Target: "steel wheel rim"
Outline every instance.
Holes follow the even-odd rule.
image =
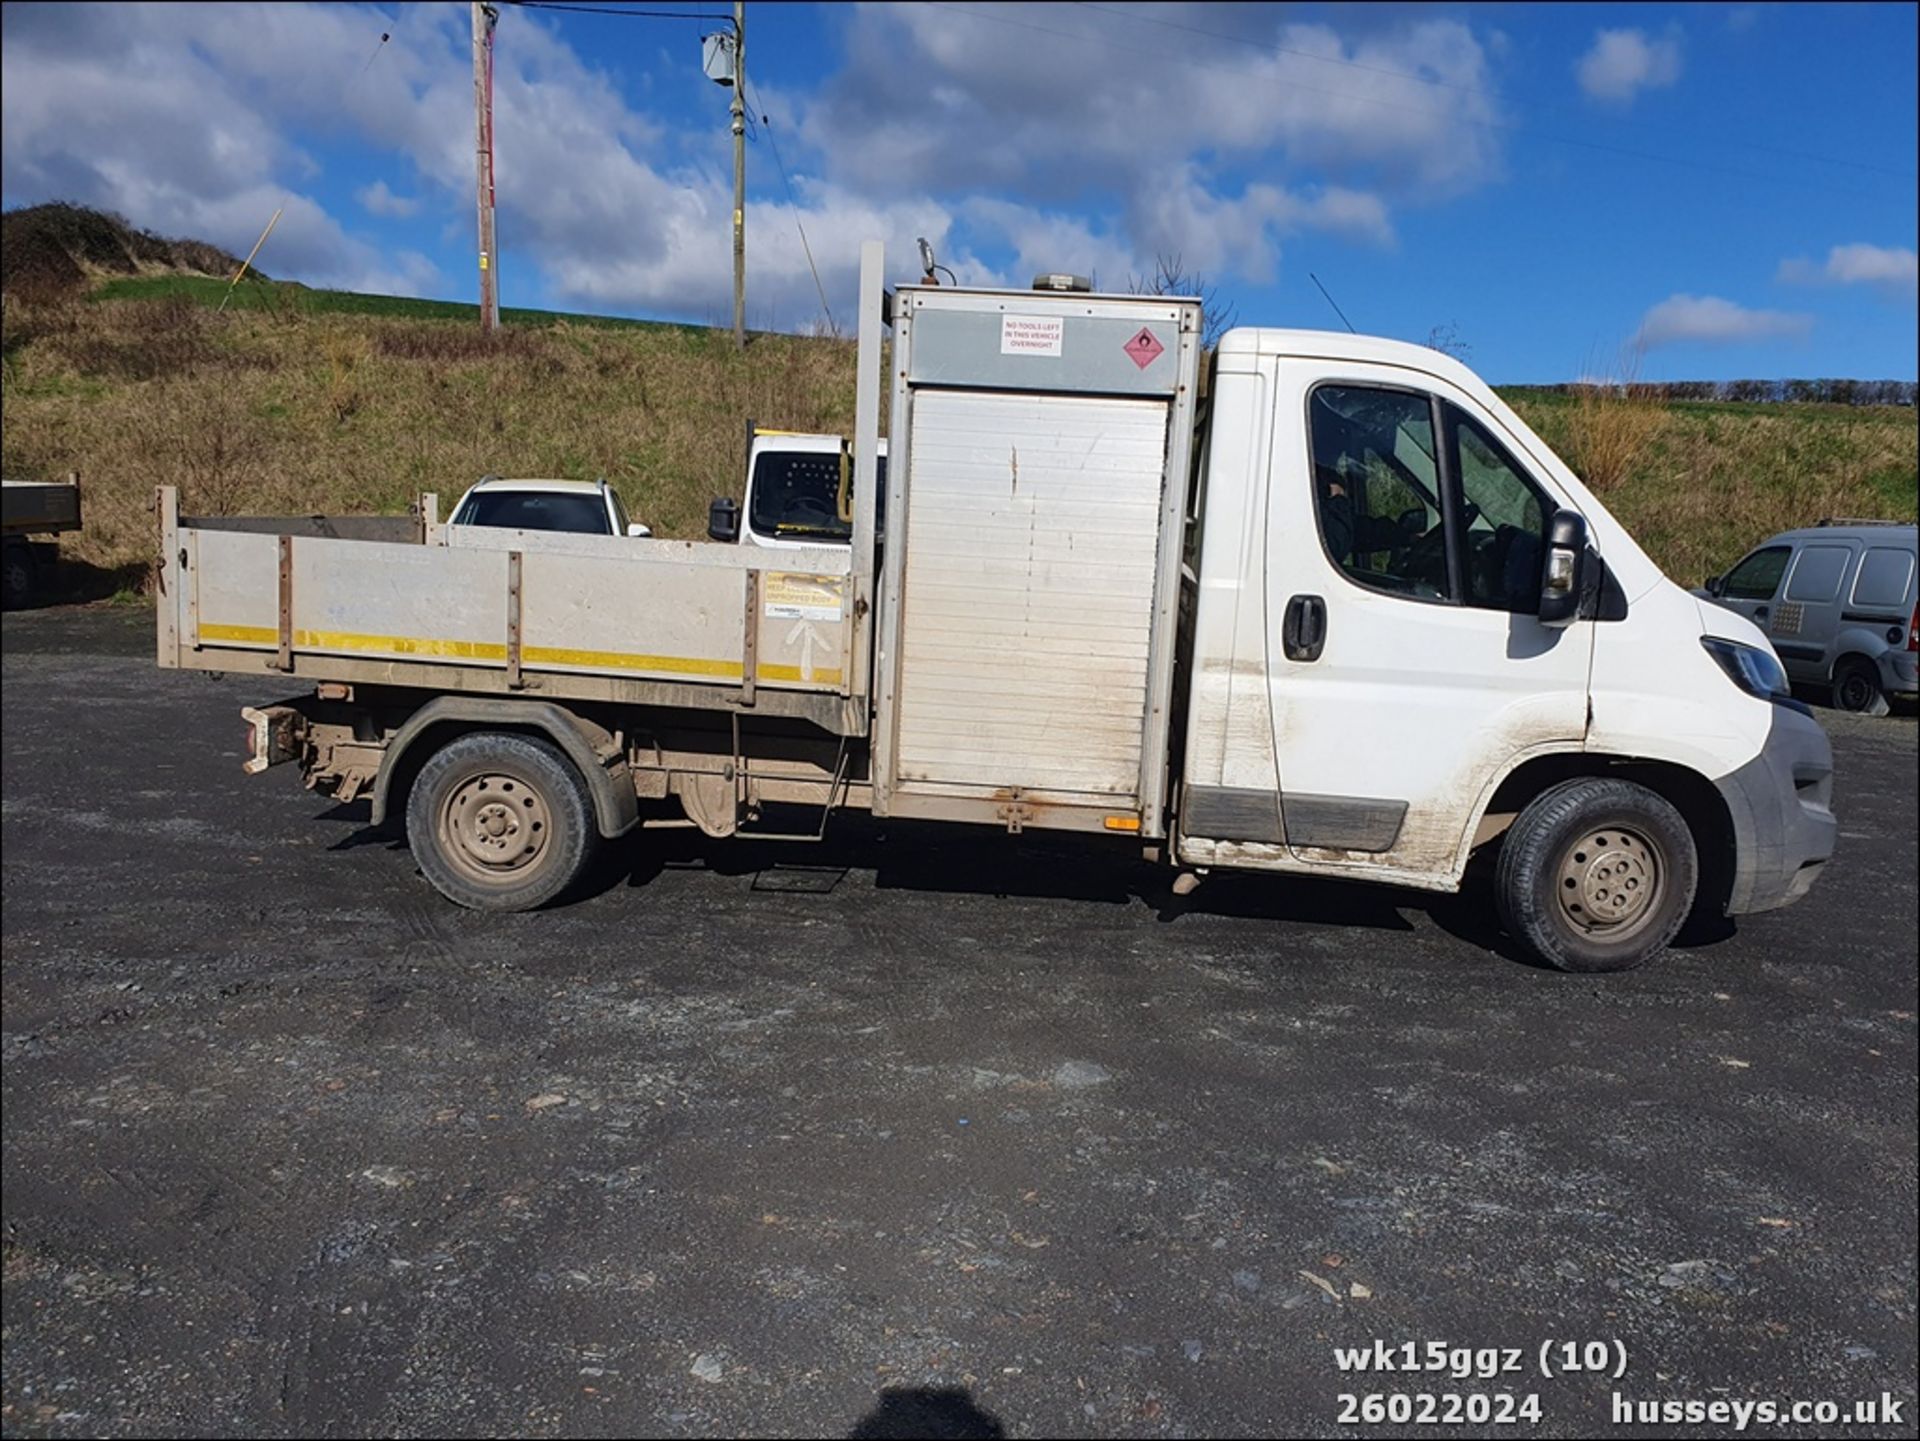
[[[536,866],[547,853],[553,822],[545,797],[522,777],[498,771],[485,771],[463,778],[450,791],[437,816],[442,851],[456,868],[485,884],[518,877]]]
[[[1842,709],[1853,711],[1865,710],[1872,702],[1872,684],[1864,672],[1856,667],[1848,670],[1842,677],[1839,699]]]
[[[1661,851],[1643,832],[1629,826],[1603,825],[1585,829],[1563,852],[1556,876],[1555,890],[1563,918],[1578,932],[1595,939],[1612,941],[1626,938],[1644,927],[1656,912],[1665,877]]]

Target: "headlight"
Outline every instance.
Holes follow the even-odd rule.
[[[1782,666],[1772,652],[1715,637],[1702,637],[1702,645],[1737,686],[1758,698],[1783,701],[1791,698],[1790,684]]]

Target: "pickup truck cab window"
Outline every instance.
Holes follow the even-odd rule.
[[[1790,547],[1778,546],[1765,548],[1750,555],[1738,564],[1725,578],[1721,592],[1723,598],[1746,600],[1770,600],[1778,588],[1790,555]]]
[[[1454,406],[1446,407],[1461,506],[1462,568],[1468,606],[1532,614],[1539,606],[1547,524],[1552,510],[1539,489],[1497,441]]]
[[[1450,600],[1443,515],[1437,471],[1431,398],[1415,392],[1357,385],[1325,385],[1314,390],[1309,407],[1316,508],[1327,554],[1350,579],[1368,588],[1425,600]]]
[[[843,456],[835,451],[769,451],[757,456],[751,487],[749,526],[755,533],[780,540],[846,542],[852,534],[850,477],[846,496],[842,494]],[[887,463],[884,455],[877,460],[876,481],[884,498]],[[850,472],[851,457],[845,462]]]

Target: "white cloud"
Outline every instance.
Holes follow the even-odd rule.
[[[1894,299],[1912,299],[1920,289],[1920,256],[1911,248],[1877,246],[1865,243],[1851,243],[1832,247],[1824,264],[1817,265],[1803,257],[1782,261],[1776,279],[1790,283],[1864,284],[1873,286]]]
[[[383,179],[355,191],[355,197],[362,207],[372,214],[392,218],[407,218],[415,215],[422,209],[419,199],[394,193]]]
[[[1361,179],[1401,191],[1457,194],[1499,174],[1498,107],[1484,48],[1468,27],[1454,20],[1403,19],[1348,41],[1326,24],[1278,23],[1272,11],[1251,6],[1243,45],[1224,45],[1064,5],[1028,3],[962,11],[919,5],[860,8],[848,20],[846,67],[804,113],[806,136],[839,176],[860,183],[894,183],[903,174],[938,176],[940,185],[997,186],[1036,195],[1079,194],[1090,188],[1125,189],[1134,200],[1146,179],[1201,152],[1271,166],[1313,164],[1343,184]]]
[[[1804,335],[1813,327],[1811,315],[1747,308],[1719,297],[1675,294],[1648,309],[1634,338],[1636,344],[1651,349],[1678,343],[1733,344]]]
[[[1578,61],[1575,68],[1580,85],[1589,97],[1612,103],[1629,104],[1641,90],[1671,87],[1681,73],[1681,55],[1678,31],[1671,31],[1660,39],[1650,39],[1645,31],[1635,28],[1597,30],[1592,47]]]
[[[244,256],[277,208],[284,211],[257,263],[269,273],[327,285],[402,293],[435,289],[441,282],[431,262],[416,252],[386,253],[346,231],[317,201],[280,177],[310,175],[316,166],[285,135],[266,102],[283,101],[277,82],[326,56],[326,38],[350,33],[344,19],[320,14],[290,54],[269,46],[254,73],[236,73],[210,59],[233,27],[259,39],[256,23],[283,30],[288,18],[274,5],[239,14],[139,5],[6,7],[0,58],[0,148],[9,196],[58,197],[103,206],[160,232],[211,241]],[[358,29],[351,44],[365,52]]]
[[[846,68],[811,95],[753,94],[778,126],[794,199],[748,205],[749,323],[793,327],[821,309],[795,220],[805,224],[830,302],[844,325],[850,316],[859,237],[880,235],[905,273],[916,235],[926,235],[964,280],[1023,282],[1034,269],[1090,270],[1115,285],[1169,251],[1206,276],[1271,280],[1286,237],[1309,229],[1372,245],[1394,243],[1390,206],[1462,193],[1499,175],[1498,107],[1485,45],[1464,23],[1391,14],[1328,25],[1289,23],[1265,6],[1181,12],[1242,29],[1257,43],[1237,48],[1064,6],[1018,4],[983,15],[922,6],[862,7],[845,15]],[[244,253],[276,204],[288,210],[260,259],[268,272],[333,285],[462,293],[420,254],[392,254],[313,198],[319,163],[293,137],[363,146],[390,158],[354,192],[362,212],[470,235],[472,106],[466,17],[460,6],[236,4],[5,7],[3,152],[9,198],[62,196],[121,210],[138,223],[208,239]],[[731,309],[730,178],[723,135],[672,131],[647,115],[535,11],[503,14],[496,77],[500,262],[509,297],[534,274],[557,302],[721,322]],[[1032,27],[1093,36],[1076,49]],[[761,188],[772,152],[755,150]]]

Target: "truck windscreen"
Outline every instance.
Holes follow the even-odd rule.
[[[851,539],[852,523],[840,517],[841,459],[833,452],[765,451],[758,457],[751,492],[749,524],[755,533],[773,538],[843,542]],[[884,507],[886,458],[878,459],[877,478]]]
[[[608,534],[609,522],[605,504],[598,494],[543,492],[519,493],[482,491],[470,497],[453,524],[587,534]]]

